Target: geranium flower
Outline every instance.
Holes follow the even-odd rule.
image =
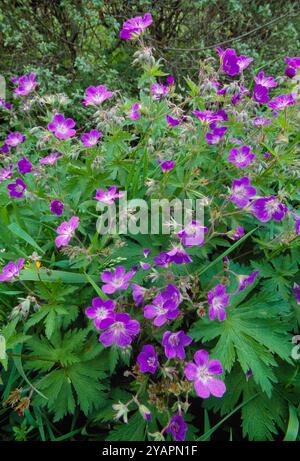
[[[295,99],[295,95],[292,93],[288,94],[284,94],[274,97],[268,104],[268,106],[275,110],[282,110],[289,106],[290,105],[296,104],[297,102]]]
[[[166,116],[167,126],[170,127],[174,127],[180,124],[179,120],[176,118],[171,117],[168,113]]]
[[[101,281],[105,283],[102,287],[102,291],[107,294],[111,294],[118,290],[125,290],[128,288],[129,282],[136,272],[135,268],[131,270],[127,273],[123,266],[117,266],[114,271],[105,271],[100,275]]]
[[[136,104],[133,104],[130,113],[129,111],[129,116],[131,120],[135,120],[140,118],[141,115],[139,111],[140,105],[139,103],[134,103]]]
[[[132,320],[129,314],[125,313],[115,313],[114,319],[108,320],[106,326],[107,330],[100,335],[99,340],[105,347],[112,346],[110,345],[115,344],[121,348],[126,347],[130,345],[134,338],[140,331],[140,326],[138,321]]]
[[[19,132],[15,132],[9,134],[6,139],[5,142],[6,145],[11,147],[15,147],[19,144],[24,142],[26,138],[26,136],[19,133]]]
[[[284,217],[288,211],[288,207],[281,203],[276,196],[271,196],[269,197],[263,197],[256,200],[252,203],[251,207],[251,211],[254,216],[262,222],[267,222],[273,219],[276,221],[281,221]]]
[[[74,127],[76,124],[74,120],[70,118],[66,119],[65,119],[64,115],[60,114],[56,114],[48,125],[48,129],[52,132],[54,132],[54,135],[59,139],[67,139],[74,136],[76,133],[76,129],[75,131]]]
[[[159,162],[161,169],[164,171],[162,172],[170,171],[174,168],[175,162],[174,160],[168,160],[164,161],[158,160],[158,164]]]
[[[239,284],[238,288],[238,292],[240,292],[242,291],[252,284],[253,284],[256,278],[259,273],[259,271],[254,271],[249,275],[239,275],[238,278]]]
[[[202,246],[204,242],[204,234],[208,232],[208,228],[204,226],[202,226],[200,222],[193,220],[188,225],[188,226],[178,233],[177,232],[177,236],[181,239],[181,243],[186,247],[190,247],[198,245],[198,246]]]
[[[248,177],[242,177],[241,179],[237,179],[233,180],[232,189],[233,192],[231,196],[230,195],[230,200],[234,203],[240,208],[243,208],[249,204],[251,199],[256,195],[256,188],[252,186],[251,187],[250,180]]]
[[[10,197],[19,198],[23,197],[24,194],[26,190],[26,184],[19,178],[17,178],[15,182],[16,183],[8,184],[7,188],[9,192]]]
[[[289,58],[291,57],[286,57],[284,60],[287,65],[288,65],[285,70],[285,75],[290,78],[293,78],[297,73],[297,69],[300,68],[300,57],[295,57]]]
[[[293,215],[294,223],[295,221],[294,227],[295,235],[299,235],[300,233],[300,216],[294,213]]]
[[[109,205],[113,204],[116,199],[121,197],[125,194],[124,193],[123,191],[117,192],[117,187],[115,186],[111,186],[113,187],[109,187],[106,191],[101,189],[97,189],[95,199]]]
[[[169,255],[165,252],[161,252],[158,256],[154,257],[153,258],[154,261],[156,266],[162,266],[162,267],[166,266],[171,263],[171,261]]]
[[[23,156],[21,160],[19,161],[18,162],[18,167],[19,171],[21,174],[25,174],[31,172],[33,168],[33,164],[25,157],[27,156]]]
[[[164,85],[161,83],[155,83],[157,84],[152,84],[151,89],[151,93],[154,99],[159,100],[164,96],[166,95],[169,89],[169,87]]]
[[[10,178],[11,178],[12,174],[13,165],[11,164],[9,167],[9,169],[5,168],[3,168],[0,172],[0,181],[4,181]]]
[[[252,122],[253,125],[258,126],[264,126],[268,125],[273,121],[270,119],[266,119],[265,117],[261,116],[260,117],[256,117]]]
[[[85,313],[89,319],[93,319],[95,327],[103,330],[107,328],[111,325],[111,321],[114,321],[114,303],[111,299],[105,300],[101,299],[100,296],[92,299],[92,306],[89,306],[85,311]]]
[[[124,22],[122,29],[119,34],[119,37],[124,40],[132,40],[136,38],[142,34],[146,28],[150,26],[152,23],[152,16],[150,13],[146,13],[143,17],[140,16],[132,18]]]
[[[85,91],[85,96],[82,104],[85,106],[90,106],[88,105],[96,106],[101,105],[105,100],[109,99],[113,96],[113,92],[109,91],[107,87],[103,85],[98,85],[100,86],[92,86],[88,87]]]
[[[191,263],[192,261],[191,257],[188,254],[182,247],[178,247],[174,246],[173,249],[168,252],[167,253],[167,254],[169,257],[170,262],[174,262],[176,265],[180,265],[186,263]]]
[[[227,127],[217,127],[215,128],[214,128],[212,133],[206,133],[206,135],[205,136],[208,144],[213,145],[219,144],[222,139],[224,136],[227,130]]]
[[[251,153],[251,148],[248,146],[242,145],[244,146],[242,146],[238,148],[233,148],[230,150],[230,154],[228,157],[228,161],[236,165],[237,167],[242,168],[247,166],[254,160],[255,156],[255,155],[252,151]]]
[[[132,289],[132,293],[133,299],[136,305],[138,306],[143,303],[144,299],[145,292],[147,291],[145,288],[135,283],[132,283],[131,285]]]
[[[52,200],[50,204],[50,211],[54,214],[58,216],[61,216],[63,212],[64,208],[64,203],[58,200]]]
[[[227,235],[234,240],[238,240],[245,235],[245,231],[243,227],[240,226],[235,229],[229,232],[228,233]]]
[[[231,76],[234,76],[238,74],[242,71],[246,69],[253,60],[253,58],[242,55],[241,56],[237,56],[235,49],[228,48],[224,52],[220,47],[216,49],[220,57],[222,71]]]
[[[260,71],[257,76],[254,77],[254,80],[257,85],[260,85],[267,88],[274,88],[278,86],[278,84],[273,76],[265,76],[264,72],[262,71]]]
[[[85,147],[92,147],[96,145],[101,137],[102,137],[102,133],[95,129],[92,129],[91,131],[87,133],[83,133],[81,137],[82,142]]]
[[[6,110],[10,110],[12,109],[12,105],[8,102],[1,98],[0,99],[0,108],[5,108]]]
[[[186,356],[185,351],[185,347],[191,344],[192,340],[191,336],[186,335],[183,330],[174,333],[170,331],[166,331],[163,336],[162,343],[166,357],[169,359],[176,358],[183,360]]]
[[[226,391],[226,386],[222,380],[215,378],[215,375],[219,375],[223,373],[223,369],[221,364],[218,360],[214,359],[209,360],[209,353],[204,350],[198,350],[194,355],[194,362],[188,362],[185,367],[185,376],[190,381],[194,381],[194,385],[196,393],[199,397],[208,398],[211,394],[216,397],[222,397]]]
[[[57,247],[58,248],[59,248],[63,246],[67,246],[75,231],[78,226],[80,221],[79,217],[74,216],[68,221],[64,222],[58,226],[57,230],[55,231],[60,235],[55,239],[55,243]]]
[[[175,441],[185,441],[186,434],[188,427],[185,422],[182,416],[180,415],[177,415],[173,416],[169,423],[169,424],[165,431],[166,433],[170,433],[171,431],[172,436]]]
[[[226,288],[223,284],[218,284],[214,289],[208,292],[208,296],[209,312],[209,316],[210,320],[214,320],[217,315],[219,321],[224,321],[226,317],[226,307],[228,303],[230,295],[226,293]]]
[[[156,352],[154,347],[151,345],[146,345],[142,347],[142,352],[138,354],[137,361],[139,365],[140,371],[140,372],[145,373],[150,372],[148,373],[155,374],[158,367],[158,356]]]
[[[17,277],[18,277],[20,272],[23,267],[24,262],[24,258],[20,258],[17,262],[17,263],[12,262],[12,261],[2,268],[2,272],[0,275],[0,282],[5,282],[10,281]]]
[[[144,307],[144,317],[148,319],[154,319],[153,325],[157,326],[161,326],[167,322],[168,320],[172,320],[179,316],[180,312],[178,307],[180,300],[180,293],[178,289],[173,285],[168,285],[168,287],[160,293],[153,299],[152,304],[149,304]]]
[[[166,83],[169,85],[174,85],[175,81],[175,77],[171,75],[166,78]]]
[[[18,97],[20,96],[24,96],[28,94],[34,90],[37,85],[37,84],[36,80],[35,82],[36,74],[32,72],[28,75],[30,76],[24,75],[22,76],[14,82],[19,85],[16,87],[14,91],[14,95]]]
[[[260,85],[255,85],[253,93],[253,99],[257,102],[261,104],[266,103],[269,101],[269,91],[268,87]]]
[[[292,290],[294,295],[297,302],[297,304],[299,304],[300,306],[300,285],[299,285],[295,283],[293,288]]]
[[[40,159],[39,162],[40,164],[53,165],[55,164],[57,160],[63,157],[64,156],[60,155],[56,152],[55,152],[45,157]]]

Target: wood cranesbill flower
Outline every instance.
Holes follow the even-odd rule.
[[[239,226],[237,228],[227,233],[228,236],[233,240],[238,240],[245,235],[245,231],[243,227]]]
[[[291,94],[284,94],[274,97],[268,104],[269,107],[276,111],[279,110],[283,110],[290,105],[293,105],[297,103],[297,102],[293,93],[289,93]]]
[[[241,177],[243,178],[233,180],[232,187],[232,193],[230,197],[230,200],[234,203],[240,208],[243,208],[249,204],[251,200],[256,194],[256,188],[252,186],[251,187],[250,180],[248,177]]]
[[[227,159],[228,159],[228,161],[234,164],[239,168],[243,168],[247,166],[254,160],[255,156],[255,154],[251,151],[251,147],[243,145],[244,146],[242,146],[238,148],[233,148],[230,150],[230,154]]]
[[[136,269],[132,269],[126,273],[124,266],[117,266],[114,271],[105,271],[101,274],[100,278],[104,284],[102,287],[102,291],[107,294],[111,294],[119,290],[125,290],[129,287],[129,282],[136,273]]]
[[[143,17],[139,16],[129,19],[123,23],[122,29],[121,30],[119,34],[119,37],[124,40],[131,40],[135,39],[141,35],[147,27],[149,27],[152,23],[152,16],[150,13],[146,13]]]
[[[256,117],[252,122],[252,125],[257,126],[267,126],[267,125],[271,124],[272,120],[270,119],[266,119],[266,118],[262,116],[258,116],[260,117]]]
[[[100,335],[99,340],[106,348],[114,344],[122,348],[129,346],[133,340],[140,330],[140,326],[138,320],[132,320],[129,314],[125,313],[116,313],[113,319],[107,320],[106,329],[107,330]]]
[[[298,214],[294,213],[293,212],[294,226],[295,235],[299,235],[300,233],[300,216]]]
[[[191,257],[188,254],[182,247],[178,246],[174,246],[167,254],[169,258],[169,261],[174,263],[177,265],[179,265],[187,263],[191,263],[192,261]]]
[[[82,143],[85,147],[92,147],[96,145],[101,137],[102,137],[102,133],[95,129],[93,129],[89,132],[85,133],[83,133],[81,137]]]
[[[168,114],[167,113],[166,118],[167,126],[171,128],[176,126],[180,124],[180,121],[176,118],[174,118]]]
[[[257,85],[259,85],[263,86],[267,88],[274,88],[278,86],[278,84],[273,76],[265,76],[264,72],[262,71],[261,71],[256,75],[258,76],[254,76],[254,80]]]
[[[204,226],[203,227],[199,221],[193,220],[184,229],[178,233],[177,232],[177,236],[181,239],[182,246],[183,245],[186,247],[198,246],[202,246],[204,242],[204,234],[208,232],[208,228]]]
[[[200,397],[207,398],[211,395],[218,397],[222,397],[226,391],[225,383],[221,380],[215,377],[215,375],[219,375],[223,373],[223,369],[221,364],[218,360],[214,359],[209,360],[209,353],[204,350],[198,350],[194,355],[194,362],[188,362],[185,367],[185,376],[189,381],[193,381],[196,393]]]
[[[9,167],[9,169],[5,168],[3,168],[0,172],[0,182],[3,181],[7,180],[7,179],[11,178],[12,174],[13,165],[11,164]]]
[[[288,207],[281,203],[278,198],[274,196],[268,197],[263,197],[256,200],[251,204],[251,208],[250,210],[253,215],[262,222],[267,222],[272,219],[278,222],[282,220],[288,211]]]
[[[56,152],[50,154],[49,155],[44,157],[38,160],[40,164],[50,165],[54,165],[58,159],[62,158],[63,156]]]
[[[7,110],[11,110],[12,109],[12,105],[8,102],[6,101],[2,98],[0,98],[0,108],[3,108]]]
[[[139,368],[141,373],[145,373],[150,372],[148,373],[153,374],[157,371],[158,365],[158,356],[156,352],[154,347],[151,345],[147,345],[143,346],[142,351],[138,354],[137,361],[139,365]]]
[[[109,205],[113,204],[116,199],[121,197],[125,194],[124,193],[123,191],[117,192],[117,187],[115,186],[110,186],[106,191],[102,189],[97,189],[96,192],[95,199],[101,202],[105,203]]]
[[[185,351],[185,347],[191,344],[192,340],[191,336],[186,335],[183,330],[176,332],[166,331],[163,336],[162,343],[164,350],[165,354],[168,359],[177,358],[181,360],[185,359],[186,356]]]
[[[92,306],[87,307],[85,311],[86,316],[90,319],[93,319],[94,324],[97,329],[105,330],[111,324],[110,322],[114,320],[114,302],[111,300],[104,300],[98,297],[92,299]]]
[[[26,138],[25,136],[18,132],[13,132],[8,135],[5,141],[5,144],[10,147],[15,147],[19,144],[24,142]]]
[[[210,320],[214,320],[217,315],[219,321],[224,321],[226,317],[226,309],[229,299],[230,295],[226,293],[226,288],[223,284],[218,284],[214,289],[208,292],[209,315]]]
[[[266,103],[269,101],[269,90],[267,87],[260,85],[255,85],[253,93],[253,99],[257,102],[261,104]]]
[[[141,117],[141,113],[139,112],[140,106],[140,104],[138,103],[134,103],[132,106],[130,111],[129,112],[129,116],[131,120],[136,120],[140,118]]]
[[[58,216],[61,216],[63,212],[64,208],[64,203],[59,200],[52,200],[50,204],[50,209],[51,213],[52,213]]]
[[[18,162],[18,168],[20,173],[22,174],[26,174],[32,171],[33,167],[33,164],[25,157],[27,156],[23,156],[21,160],[19,161]]]
[[[76,130],[74,128],[76,124],[74,120],[70,118],[65,119],[64,115],[60,114],[55,114],[52,120],[48,125],[48,127],[49,131],[53,132],[56,137],[56,138],[64,140],[74,136],[76,134]]]
[[[221,68],[223,72],[230,76],[235,76],[241,72],[246,69],[253,60],[253,58],[243,55],[237,56],[235,49],[229,48],[224,51],[219,47],[215,49],[219,55],[221,64]]]
[[[59,234],[58,236],[55,240],[55,245],[56,243],[57,248],[59,248],[63,246],[67,246],[75,231],[78,226],[80,221],[79,217],[74,216],[68,221],[64,222],[58,226],[57,230],[55,231]]]
[[[15,183],[8,184],[7,188],[9,192],[10,197],[15,198],[22,198],[26,190],[26,185],[21,178],[17,178],[15,182]]]
[[[17,86],[14,91],[14,95],[18,97],[27,95],[34,90],[37,85],[36,78],[36,74],[32,71],[28,76],[26,75],[21,76],[20,78],[16,78],[16,80],[12,83],[15,83]]]
[[[174,168],[175,162],[174,160],[166,160],[164,161],[158,160],[158,162],[163,172],[171,171]]]
[[[249,275],[238,275],[238,280],[239,284],[238,288],[238,292],[242,292],[244,290],[249,286],[253,284],[257,276],[260,272],[258,271],[254,271]]]
[[[144,317],[148,319],[154,319],[153,324],[155,326],[161,326],[169,320],[173,320],[180,315],[180,311],[178,308],[180,301],[180,292],[175,286],[170,284],[167,288],[160,293],[153,299],[152,303],[145,306],[144,309]]]
[[[205,138],[206,136],[207,144],[214,145],[219,144],[224,136],[227,130],[227,127],[217,127],[213,129],[212,133],[206,133]]]
[[[299,285],[295,283],[293,288],[292,291],[298,304],[300,305],[300,285]]]
[[[132,283],[131,285],[132,289],[132,293],[133,299],[136,305],[138,306],[143,303],[144,299],[144,296],[147,290],[143,287],[135,283]]]
[[[19,274],[24,264],[24,258],[20,258],[17,262],[17,263],[12,262],[12,261],[2,268],[2,272],[0,275],[0,282],[5,282],[10,281],[19,276]]]
[[[183,418],[181,415],[174,415],[171,419],[166,429],[165,430],[166,433],[171,433],[172,436],[175,441],[185,441],[186,434],[188,427]]]
[[[109,99],[113,96],[113,92],[112,92],[104,85],[101,85],[97,86],[91,86],[87,88],[86,87],[84,99],[82,104],[85,106],[98,106],[102,104],[105,100]]]
[[[285,75],[290,78],[294,78],[297,73],[297,71],[300,67],[300,57],[286,57],[284,60],[287,65],[286,69],[285,70]]]
[[[151,89],[151,93],[154,99],[159,101],[160,99],[166,95],[169,90],[169,87],[161,83],[155,83],[157,84],[152,84]]]

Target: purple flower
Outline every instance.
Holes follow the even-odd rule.
[[[18,167],[19,171],[21,174],[25,174],[31,172],[33,168],[33,166],[31,162],[25,157],[27,156],[23,156],[21,160],[19,161],[18,162]]]
[[[299,304],[300,306],[300,285],[299,285],[295,283],[293,288],[292,291],[295,296],[295,298],[297,302],[297,304]]]
[[[239,89],[238,93],[237,93],[232,97],[231,101],[233,105],[235,105],[239,103],[241,101],[242,97],[248,94],[249,94],[249,90],[244,86],[241,84],[239,84]]]
[[[174,85],[175,81],[175,77],[171,75],[166,78],[166,83],[169,85]]]
[[[271,123],[271,119],[266,119],[265,117],[261,116],[256,118],[252,121],[252,124],[255,126],[265,126],[270,124]]]
[[[284,59],[285,63],[289,66],[285,69],[285,75],[290,78],[293,78],[297,73],[297,69],[300,68],[300,57],[296,57],[290,58],[291,57],[287,57]]]
[[[282,110],[289,106],[290,105],[296,104],[297,100],[296,102],[293,92],[289,94],[284,94],[274,97],[268,104],[268,106],[275,110]]]
[[[217,315],[219,321],[225,320],[226,316],[226,311],[225,309],[228,303],[230,295],[226,293],[226,288],[223,284],[218,284],[213,290],[208,292],[208,296],[209,312],[209,316],[210,320],[214,320]]]
[[[209,360],[209,353],[204,350],[198,350],[194,355],[194,362],[188,362],[185,367],[185,376],[190,381],[194,381],[194,385],[196,393],[199,397],[208,398],[211,394],[216,397],[222,397],[226,391],[226,387],[223,381],[214,377],[214,375],[219,375],[223,373],[223,369],[221,363],[215,359]]]
[[[85,96],[82,104],[85,106],[89,106],[90,105],[94,106],[98,106],[102,104],[105,100],[109,99],[113,96],[113,92],[109,91],[107,87],[103,85],[98,85],[100,86],[94,86],[88,87],[85,91]]]
[[[133,104],[130,113],[129,111],[129,116],[131,120],[135,120],[140,118],[141,115],[139,111],[140,107],[140,104],[138,103],[134,103],[136,104]]]
[[[55,231],[60,235],[55,239],[55,243],[57,247],[58,248],[59,248],[63,246],[67,246],[75,231],[79,224],[79,217],[74,216],[68,221],[64,222],[58,226],[57,230]]]
[[[242,177],[241,179],[233,180],[232,188],[233,192],[231,196],[230,195],[230,200],[234,203],[240,208],[243,208],[248,205],[250,201],[256,194],[256,188],[252,186],[251,187],[250,180],[248,177]]]
[[[264,72],[262,71],[260,71],[257,76],[254,77],[254,80],[257,85],[260,85],[267,88],[274,88],[278,86],[278,84],[274,78],[273,76],[265,76]]]
[[[17,178],[15,182],[16,183],[8,184],[7,188],[9,192],[10,197],[20,198],[23,197],[24,194],[26,189],[26,184],[19,178]]]
[[[164,347],[164,351],[167,358],[171,359],[176,357],[182,360],[186,357],[185,351],[185,347],[191,344],[192,340],[191,336],[186,335],[183,330],[174,333],[170,331],[166,331],[163,336],[162,344]]]
[[[17,262],[17,263],[12,262],[12,261],[2,268],[2,272],[0,275],[0,282],[3,282],[10,281],[15,278],[19,276],[20,271],[23,267],[24,261],[26,261],[22,258],[20,258]]]
[[[140,16],[132,18],[124,22],[122,29],[120,32],[119,37],[124,40],[132,40],[136,38],[142,34],[146,28],[150,26],[152,23],[152,16],[150,13],[146,13],[143,17]]]
[[[114,303],[111,299],[105,300],[101,299],[100,296],[92,299],[92,306],[89,306],[85,311],[85,313],[89,319],[93,319],[95,327],[103,330],[107,328],[111,325],[111,321],[114,321]]]
[[[179,316],[180,312],[178,308],[180,301],[181,296],[179,290],[173,285],[168,285],[167,288],[157,295],[152,302],[152,304],[146,305],[144,308],[144,317],[148,319],[153,319],[154,317],[153,325],[157,326],[161,326],[169,320],[173,320]]]
[[[102,291],[107,294],[111,294],[118,290],[125,290],[128,288],[129,282],[136,272],[135,268],[131,270],[127,273],[123,266],[117,266],[114,271],[105,271],[101,274],[100,278],[104,284],[102,287]]]
[[[52,120],[53,121],[48,124],[48,129],[53,132],[57,139],[67,139],[74,136],[77,130],[73,129],[75,125],[76,124],[74,120],[70,118],[65,119],[64,115],[60,114],[55,114]]]
[[[245,235],[245,232],[243,227],[240,226],[235,229],[229,232],[228,235],[228,236],[234,240],[238,240]]]
[[[185,441],[186,433],[188,428],[182,416],[180,415],[174,415],[170,421],[168,426],[165,431],[166,433],[170,433],[171,431],[172,436],[175,441]]]
[[[202,246],[204,242],[204,234],[208,232],[208,228],[204,226],[202,226],[200,222],[194,220],[190,222],[188,226],[178,233],[177,236],[181,239],[181,243],[186,247],[198,246]]]
[[[64,208],[64,204],[61,201],[57,200],[52,200],[50,206],[50,211],[54,214],[58,216],[61,216],[63,212]]]
[[[220,48],[215,49],[219,53],[221,64],[222,71],[231,76],[234,76],[238,74],[242,71],[246,69],[253,60],[253,58],[247,57],[243,55],[237,57],[236,50],[229,48],[224,51]]]
[[[288,210],[287,206],[283,205],[278,199],[278,198],[274,196],[264,197],[258,199],[252,203],[251,207],[251,211],[254,216],[262,222],[267,222],[273,219],[276,221],[281,221],[284,217]]]
[[[252,162],[255,157],[255,153],[251,152],[251,148],[248,146],[242,145],[244,146],[242,146],[238,148],[233,148],[230,150],[230,154],[228,157],[228,161],[236,165],[237,167],[242,168],[247,166]]]
[[[263,103],[267,103],[269,100],[269,90],[267,87],[260,85],[255,85],[253,95],[253,99],[257,102],[261,104]]]
[[[158,162],[160,165],[163,171],[163,172],[170,171],[174,168],[175,162],[174,160],[168,160],[161,162],[163,161],[158,160]]]
[[[4,100],[5,99],[0,98],[0,108],[4,108],[8,110],[11,110],[12,109],[12,105]]]
[[[143,270],[147,270],[152,266],[150,265],[152,264],[148,263],[142,261],[141,260],[140,265]]]
[[[215,115],[213,111],[209,110],[200,111],[198,110],[194,110],[193,113],[203,124],[209,124],[213,122],[217,121],[217,117]]]
[[[5,142],[6,145],[11,147],[15,147],[19,144],[24,142],[26,138],[25,135],[23,135],[18,132],[14,132],[9,134],[6,139]]]
[[[107,189],[107,191],[101,189],[97,189],[95,199],[101,202],[105,203],[109,205],[113,204],[116,199],[121,197],[125,194],[124,193],[123,191],[119,192],[117,192],[117,188],[116,186],[112,186]]]
[[[160,256],[153,257],[153,259],[155,263],[156,266],[159,266],[164,267],[171,263],[169,255],[165,252],[162,252],[158,255]]]
[[[170,262],[174,262],[176,265],[180,265],[186,263],[191,263],[192,261],[191,257],[188,254],[182,247],[178,247],[174,246],[173,249],[168,252],[167,253],[167,254],[169,257]]]
[[[151,89],[151,93],[154,99],[159,100],[164,96],[166,95],[169,89],[169,87],[162,84],[162,83],[158,83],[156,84],[152,84]]]
[[[259,273],[259,271],[254,271],[249,275],[239,275],[238,278],[239,283],[238,292],[240,292],[244,290],[249,286],[253,284],[256,278]]]
[[[111,344],[115,344],[121,347],[125,347],[129,346],[134,338],[140,331],[140,326],[138,321],[131,319],[129,314],[125,313],[115,313],[114,319],[108,320],[106,326],[107,330],[99,336],[99,341],[106,347],[113,345]]]
[[[24,75],[15,81],[15,83],[19,85],[14,89],[14,95],[18,97],[20,96],[24,96],[28,94],[34,90],[37,85],[37,84],[36,80],[35,82],[36,74],[32,72],[28,75],[30,76]]]
[[[300,233],[300,216],[294,213],[293,216],[293,218],[295,222],[294,227],[295,235],[299,235]]]
[[[166,117],[166,119],[168,127],[174,127],[180,124],[179,120],[176,118],[174,118],[167,114]]]
[[[206,133],[205,138],[206,136],[207,143],[211,145],[219,144],[221,140],[224,136],[227,130],[227,127],[217,127],[215,128],[214,128],[212,133]]]
[[[92,129],[91,131],[87,133],[83,133],[81,137],[82,142],[85,147],[91,147],[95,146],[98,142],[98,140],[102,137],[102,133],[95,129]]]
[[[145,288],[135,283],[132,283],[131,285],[132,289],[132,293],[133,299],[136,305],[138,306],[143,303],[146,290]]]
[[[45,157],[40,159],[39,162],[40,164],[53,165],[55,164],[58,159],[62,158],[62,154],[60,157],[59,155],[56,151],[55,153],[51,153],[51,154]]]
[[[142,347],[142,352],[138,354],[137,361],[138,363],[140,368],[140,372],[145,373],[150,372],[148,373],[155,374],[158,367],[158,356],[156,352],[154,347],[151,345],[146,345]]]
[[[3,168],[0,172],[0,182],[3,181],[7,180],[7,179],[11,178],[12,174],[13,165],[11,164],[9,167],[9,169],[5,168]]]
[[[5,154],[9,152],[9,146],[5,144],[2,146],[1,145],[1,149],[0,149],[3,154]]]

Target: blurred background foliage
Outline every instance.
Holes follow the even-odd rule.
[[[199,71],[199,61],[210,56],[216,57],[215,46],[223,43],[224,48],[233,46],[240,53],[255,57],[255,71],[259,68],[262,62],[269,72],[283,72],[283,57],[288,56],[295,56],[299,54],[300,5],[298,0],[271,0],[267,1],[249,0],[50,0],[0,0],[0,73],[7,77],[33,70],[37,72],[39,81],[43,82],[42,91],[66,91],[70,93],[92,84],[101,83],[130,92],[136,87],[137,76],[134,69],[129,65],[135,48],[134,44],[121,41],[118,36],[121,24],[128,18],[148,12],[152,13],[154,21],[148,34],[147,43],[155,48],[157,56],[163,60],[165,68],[179,80],[186,76],[195,77]]]

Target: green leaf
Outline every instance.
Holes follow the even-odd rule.
[[[296,408],[292,405],[290,403],[289,408],[289,420],[287,430],[285,436],[283,440],[288,442],[297,440],[297,438],[299,430],[299,419],[298,417]]]
[[[44,254],[44,250],[40,247],[30,235],[15,223],[11,223],[11,224],[7,226],[9,230],[29,244],[31,246],[43,254]]]

